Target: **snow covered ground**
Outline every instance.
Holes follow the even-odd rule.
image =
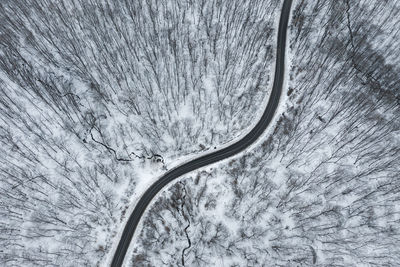
[[[0,5],[0,136],[1,206],[0,229],[2,233],[0,259],[1,265],[44,266],[91,266],[104,263],[127,215],[140,195],[163,171],[181,161],[223,145],[243,134],[253,124],[265,105],[271,83],[275,38],[275,24],[280,6],[279,1],[121,1],[49,1],[25,0],[21,1],[3,1]]]
[[[266,137],[262,144],[251,152],[227,163],[189,175],[162,193],[144,219],[142,232],[134,246],[130,263],[136,266],[297,266],[301,265],[334,266],[395,266],[399,261],[400,214],[399,205],[400,141],[399,66],[398,47],[400,39],[397,29],[400,5],[393,1],[297,1],[291,27],[291,46],[293,58],[287,99],[287,109],[280,117],[272,135]]]
[[[65,0],[59,1],[26,0],[0,2],[0,266],[93,266],[105,264],[124,221],[141,193],[168,168],[195,155],[226,144],[246,131],[256,120],[265,103],[271,83],[274,59],[275,27],[281,1],[91,1]],[[399,85],[399,5],[395,0],[326,1],[297,1],[291,25],[290,68],[286,99],[275,127],[248,153],[187,176],[161,194],[144,218],[142,231],[133,245],[130,262],[135,265],[210,266],[294,266],[315,264],[321,266],[369,266],[396,265],[399,261],[399,182],[400,164]]]

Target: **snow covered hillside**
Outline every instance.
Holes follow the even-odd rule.
[[[274,52],[276,19],[280,9],[280,1],[203,1],[179,0],[175,1],[141,0],[135,1],[39,0],[5,1],[0,2],[0,229],[0,266],[93,266],[104,261],[116,234],[141,192],[175,160],[219,146],[237,137],[255,122],[257,115],[262,111],[270,89]]]
[[[287,96],[286,111],[281,114],[271,136],[252,152],[232,160],[195,173],[173,185],[161,195],[144,219],[144,224],[130,261],[135,266],[311,266],[396,266],[400,261],[400,119],[400,58],[398,48],[400,44],[399,20],[400,6],[397,1],[354,1],[340,0],[310,1],[298,0],[295,4],[291,28],[291,43],[292,65]]]

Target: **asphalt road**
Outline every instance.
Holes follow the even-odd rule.
[[[239,141],[225,148],[200,157],[170,170],[150,187],[144,194],[137,204],[128,221],[125,227],[120,241],[111,264],[112,267],[122,266],[123,261],[137,226],[146,208],[159,191],[163,189],[168,183],[181,176],[199,168],[233,156],[247,148],[258,139],[270,123],[278,106],[280,97],[281,96],[284,77],[284,71],[287,28],[292,0],[284,0],[279,25],[277,43],[277,47],[276,64],[274,80],[272,91],[266,108],[260,120],[250,132]]]

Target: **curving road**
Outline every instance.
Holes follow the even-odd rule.
[[[137,204],[128,221],[125,227],[120,241],[111,264],[112,267],[118,267],[122,265],[125,256],[138,224],[146,208],[159,191],[163,189],[166,185],[175,179],[194,170],[230,157],[242,151],[256,141],[261,135],[270,123],[278,106],[283,84],[284,76],[286,41],[287,30],[292,0],[284,0],[280,18],[278,33],[277,46],[276,64],[274,80],[272,91],[266,108],[260,120],[250,132],[239,141],[225,148],[200,157],[175,168],[168,172],[152,185],[144,194]]]

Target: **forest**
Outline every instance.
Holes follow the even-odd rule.
[[[395,1],[364,0],[360,1],[335,0],[299,1],[295,3],[290,29],[290,71],[284,111],[280,113],[271,133],[252,151],[188,175],[164,191],[145,216],[138,240],[133,246],[130,262],[132,266],[337,266],[396,266],[400,260],[400,208],[400,136],[399,43],[399,3]]]
[[[133,1],[75,0],[5,0],[0,3],[0,229],[0,266],[94,266],[105,263],[129,212],[148,185],[177,160],[221,146],[240,136],[255,122],[254,117],[262,111],[270,91],[275,46],[276,20],[280,10],[279,1],[172,0],[168,1],[144,0]]]

